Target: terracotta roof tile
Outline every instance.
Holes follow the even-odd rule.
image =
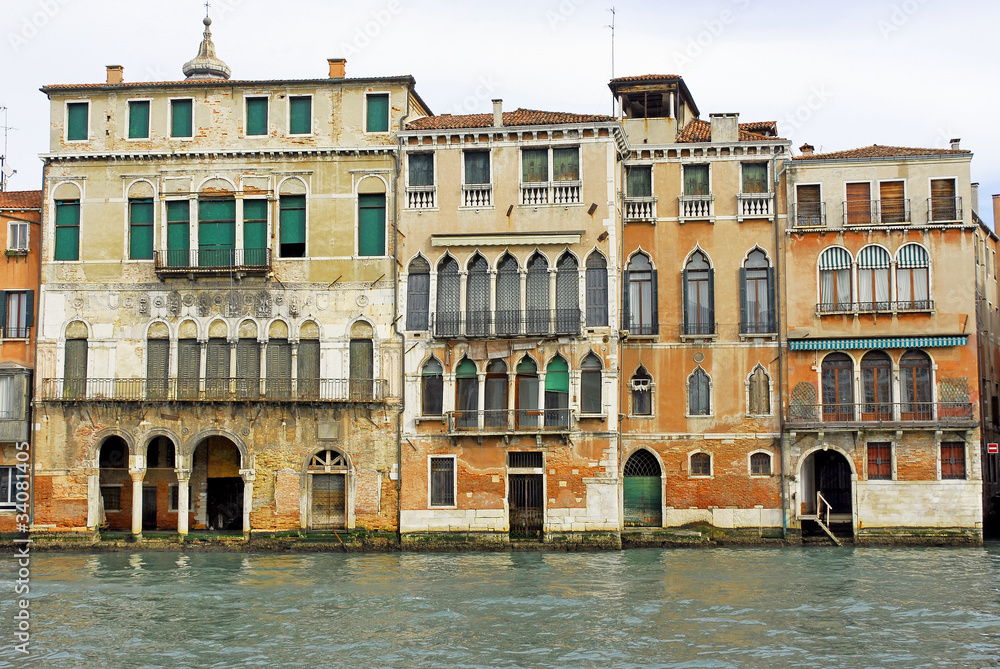
[[[655,81],[677,79],[682,79],[681,75],[667,74],[643,74],[645,75],[628,76],[615,78],[611,80],[611,84],[619,83],[623,83],[649,81]]]
[[[871,146],[835,152],[795,156],[793,160],[841,159],[858,158],[886,158],[927,156],[972,154],[967,150],[900,147],[873,145]]]
[[[169,81],[143,82],[124,82],[120,84],[96,83],[68,84],[52,84],[43,86],[40,90],[44,92],[63,90],[88,89],[118,89],[172,87],[182,86],[189,87],[226,87],[235,85],[244,86],[274,86],[286,84],[302,84],[313,85],[376,82],[403,82],[413,84],[415,81],[412,75],[401,75],[397,76],[371,77],[304,79],[230,80],[208,79],[196,79]]]
[[[18,191],[0,192],[0,209],[40,209],[42,204],[42,193],[39,189],[35,191]]]
[[[776,136],[777,131],[776,122],[772,121],[739,123],[739,141],[762,141],[783,140]],[[711,142],[711,122],[700,119],[694,119],[685,126],[678,134],[676,140],[679,143]]]
[[[512,112],[503,112],[503,126],[520,126],[606,122],[615,121],[611,116],[593,115],[541,111],[520,108]],[[406,124],[406,130],[412,130],[479,128],[489,128],[493,126],[493,113],[427,116]]]

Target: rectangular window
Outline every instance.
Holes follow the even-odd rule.
[[[190,99],[176,99],[170,101],[171,123],[171,137],[178,138],[189,138],[193,136],[193,101]]]
[[[490,184],[490,155],[488,151],[466,151],[464,154],[465,176],[465,184]]]
[[[28,290],[26,291],[0,291],[0,335],[4,338],[28,338],[30,329],[33,325],[33,313],[34,291]]]
[[[54,260],[79,260],[80,222],[80,200],[60,200],[56,204],[55,241]]]
[[[432,186],[434,183],[434,162],[432,153],[413,153],[408,154],[409,176],[409,186]]]
[[[627,193],[628,197],[649,197],[652,195],[651,184],[651,166],[631,166],[627,168]]]
[[[199,394],[199,381],[201,374],[201,344],[195,339],[179,339],[177,347],[178,364],[177,375],[177,394],[179,398],[188,399],[196,399]]]
[[[825,224],[822,213],[821,192],[820,184],[812,185],[796,185],[796,226],[821,226]]]
[[[137,138],[149,138],[150,104],[148,100],[140,101],[128,101],[129,119],[129,125],[128,136],[130,139]]]
[[[245,199],[243,203],[243,264],[249,266],[265,266],[267,262],[267,200],[261,199]]]
[[[869,442],[867,446],[868,480],[892,480],[891,454],[891,443],[887,442]]]
[[[246,135],[251,136],[260,136],[268,134],[268,98],[264,97],[246,98]]]
[[[198,265],[203,266],[222,267],[234,265],[235,235],[235,199],[207,200],[199,200],[198,207],[199,224],[198,229]]]
[[[511,468],[530,468],[539,469],[543,467],[543,453],[539,451],[525,451],[523,452],[513,451],[507,453],[507,466]]]
[[[430,506],[455,506],[455,459],[451,457],[430,457]]]
[[[190,265],[190,205],[188,200],[167,201],[167,265],[171,267],[186,267]]]
[[[230,360],[231,348],[229,342],[223,338],[209,338],[206,348],[206,373],[205,391],[206,397],[216,399],[229,397],[230,381]]]
[[[266,393],[268,397],[287,398],[291,396],[291,372],[292,358],[291,345],[287,339],[272,339],[267,343],[266,354],[267,359],[266,378]]]
[[[311,134],[312,108],[312,96],[291,96],[289,99],[289,134]]]
[[[767,163],[764,162],[742,163],[742,193],[748,194],[769,193],[768,174]]]
[[[16,468],[11,466],[0,466],[0,509],[10,509],[15,507],[16,503],[15,490],[16,472]]]
[[[153,259],[153,200],[149,198],[134,198],[129,200],[130,243],[129,254],[130,259]]]
[[[177,512],[179,505],[179,486],[175,484],[171,484],[169,487],[170,495],[168,511]],[[191,510],[192,495],[191,488],[189,485],[188,490],[188,509]]]
[[[750,461],[751,465],[751,475],[756,476],[770,476],[772,472],[771,469],[771,455],[764,453],[756,453],[751,455]]]
[[[366,132],[387,132],[389,125],[389,94],[368,94],[367,100]]]
[[[110,512],[121,511],[121,486],[117,485],[101,485],[100,489],[104,510]]]
[[[20,420],[24,418],[24,400],[25,398],[23,376],[4,375],[0,377],[0,420]]]
[[[89,139],[89,103],[85,102],[67,103],[66,108],[67,117],[66,120],[66,139],[69,141],[84,141]]]
[[[908,215],[905,196],[905,181],[900,180],[896,181],[884,181],[879,184],[879,193],[880,197],[879,208],[881,223],[902,223],[908,221]]]
[[[965,446],[964,442],[941,442],[941,479],[966,479],[965,456]]]
[[[686,196],[706,196],[710,194],[709,183],[709,167],[706,163],[699,165],[684,165],[683,194]]]
[[[555,148],[552,152],[552,177],[553,181],[578,181],[580,178],[579,149],[575,147],[570,148]]]
[[[260,346],[256,339],[246,338],[237,339],[236,353],[236,392],[238,398],[255,398],[259,396],[260,390]]]
[[[954,221],[961,218],[961,214],[959,202],[960,198],[956,198],[956,188],[955,179],[931,179],[931,195],[929,211],[931,222],[943,221]]]
[[[360,194],[359,199],[359,237],[358,252],[360,256],[382,256],[386,255],[385,242],[385,194]]]
[[[166,397],[167,385],[169,370],[169,355],[170,343],[168,339],[150,339],[147,343],[147,397],[153,399]]]
[[[522,181],[526,183],[535,183],[548,181],[548,149],[524,149],[522,152]]]
[[[871,188],[870,183],[866,182],[846,183],[845,220],[848,225],[872,225]]]
[[[29,226],[28,222],[10,221],[8,228],[8,236],[7,249],[15,251],[27,251],[29,248]]]
[[[301,339],[298,346],[297,357],[297,384],[298,396],[304,398],[315,398],[319,396],[320,363],[320,347],[318,339]]]
[[[281,195],[280,200],[280,256],[286,258],[300,258],[305,257],[306,237],[306,200],[305,195]]]

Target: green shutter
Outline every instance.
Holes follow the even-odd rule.
[[[6,327],[7,305],[7,291],[0,290],[0,337],[5,336],[4,330]]]
[[[199,266],[222,266],[234,264],[233,251],[235,247],[235,200],[227,199],[223,200],[199,200]]]
[[[306,221],[305,210],[305,195],[282,195],[280,201],[280,231],[279,235],[281,244],[305,244],[305,225]]]
[[[267,200],[261,199],[243,200],[243,231],[244,265],[262,266],[266,264],[267,234]]]
[[[361,194],[359,198],[359,256],[382,256],[386,255],[385,242],[385,194]]]
[[[546,369],[545,386],[546,392],[569,392],[569,382],[568,365],[564,358],[556,356],[549,364]]]
[[[193,105],[192,100],[171,100],[171,137],[186,138],[193,136]]]
[[[56,202],[56,232],[54,260],[79,260],[79,252],[80,204],[79,200],[62,200]]]
[[[256,339],[238,339],[236,350],[237,356],[237,367],[236,371],[237,383],[237,397],[255,397],[259,396],[260,362],[259,344]]]
[[[307,96],[296,96],[290,98],[289,109],[290,107],[290,121],[289,130],[290,134],[309,134],[312,132],[311,127],[311,121],[312,113],[311,106],[312,98]]]
[[[297,373],[298,395],[302,397],[314,397],[318,396],[320,372],[320,345],[319,340],[300,340],[297,352]]]
[[[184,267],[190,265],[190,205],[188,200],[167,202],[167,265],[173,267]]]
[[[548,149],[523,149],[521,153],[522,159],[522,181],[526,183],[531,183],[544,182],[548,181]]]
[[[80,103],[71,103],[67,104],[67,127],[66,136],[68,141],[83,140],[89,139],[89,130],[88,126],[89,116],[89,103],[82,102]]]
[[[151,198],[129,199],[130,235],[130,259],[153,259],[153,202]]]
[[[150,105],[149,101],[132,101],[128,103],[129,115],[129,138],[149,138],[149,109]]]
[[[230,346],[228,340],[221,338],[213,338],[208,341],[206,352],[206,395],[211,398],[223,398],[228,396],[230,369]]]
[[[368,339],[351,339],[350,344],[350,387],[351,397],[355,399],[373,399],[373,341]]]
[[[266,351],[267,373],[266,389],[268,397],[290,397],[291,383],[291,347],[287,339],[273,339],[268,342]]]
[[[180,339],[178,343],[178,367],[177,374],[179,398],[196,398],[198,394],[198,384],[200,376],[200,356],[201,350],[200,343],[194,339]]]
[[[168,339],[152,339],[147,341],[147,397],[162,398],[166,396],[169,359],[169,347],[170,343]]]
[[[389,124],[389,97],[387,94],[367,95],[367,117],[366,132],[387,132]]]
[[[561,148],[553,149],[553,181],[575,181],[579,180],[579,149],[575,147],[571,148]]]
[[[65,397],[78,397],[85,396],[86,391],[88,344],[88,339],[67,339],[65,349],[64,381],[65,385],[64,391]]]
[[[246,101],[246,135],[267,135],[268,119],[268,98],[248,98]]]

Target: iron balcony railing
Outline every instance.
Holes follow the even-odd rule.
[[[963,218],[962,198],[959,196],[954,197],[933,197],[927,199],[927,223],[953,222],[960,222]]]
[[[788,407],[787,423],[797,425],[808,424],[827,425],[836,424],[843,425],[854,424],[865,426],[891,424],[910,425],[920,423],[927,427],[944,426],[967,426],[975,423],[973,405],[969,402],[865,402],[861,403],[792,405]]]
[[[576,422],[575,414],[570,408],[537,410],[517,409],[511,410],[507,409],[475,411],[453,411],[447,413],[447,426],[449,434],[494,435],[568,431],[574,427]]]
[[[0,338],[11,339],[26,339],[30,337],[31,326],[8,325],[0,328]]]
[[[773,311],[770,311],[766,314],[762,314],[757,318],[746,319],[746,318],[741,319],[740,333],[744,335],[754,335],[777,334],[777,325]]]
[[[432,329],[434,337],[443,338],[465,337],[469,338],[516,337],[530,337],[579,334],[582,330],[583,314],[580,309],[557,309],[555,310],[515,310],[438,313],[432,314]]]
[[[714,336],[718,334],[718,323],[694,322],[690,323],[682,323],[679,325],[680,337]]]
[[[795,203],[793,206],[793,213],[792,218],[794,227],[802,227],[809,228],[826,226],[826,202],[820,202],[818,203]]]
[[[387,380],[381,379],[255,379],[225,377],[198,379],[98,378],[76,379],[42,379],[39,399],[53,401],[63,400],[84,401],[208,401],[221,402],[247,400],[298,402],[383,402],[387,397]]]
[[[910,210],[909,199],[889,199],[885,200],[843,200],[843,222],[845,226],[859,226],[905,224],[910,223]]]
[[[627,331],[630,336],[649,337],[658,335],[659,331],[658,323],[644,322],[639,323],[635,322],[623,323],[622,330]]]
[[[198,273],[203,274],[215,274],[236,271],[247,273],[265,273],[271,269],[271,250],[267,248],[227,249],[202,249],[160,250],[154,251],[154,267],[157,272],[163,274],[175,273],[182,274]]]
[[[821,315],[838,314],[871,313],[918,312],[934,311],[934,300],[898,300],[896,301],[880,301],[844,302],[840,303],[830,302],[821,302],[817,304],[816,312]]]

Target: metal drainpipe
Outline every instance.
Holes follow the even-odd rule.
[[[783,231],[779,229],[778,206],[778,188],[781,176],[785,171],[787,162],[783,161],[780,172],[777,168],[777,157],[775,157],[773,170],[774,174],[775,195],[773,221],[775,244],[775,308],[776,326],[778,334],[778,395],[779,403],[778,412],[779,442],[781,449],[780,468],[782,515],[782,538],[787,540],[788,522],[787,499],[784,455],[787,450],[787,444],[784,428],[784,371],[785,363],[784,340],[782,328],[782,308],[783,300],[779,298],[779,293],[784,294],[780,271],[784,248],[783,239]]]

